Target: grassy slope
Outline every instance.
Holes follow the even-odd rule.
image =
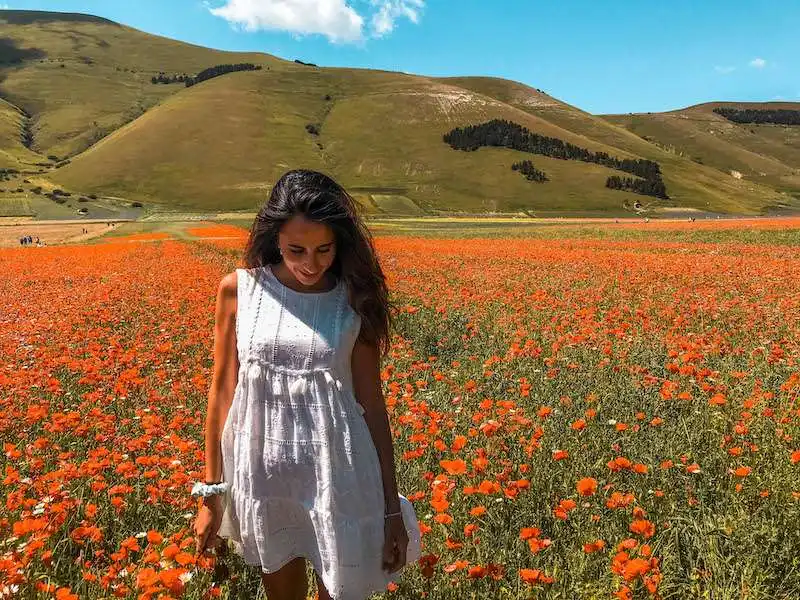
[[[53,154],[62,158],[79,153],[105,134],[132,120],[167,96],[180,90],[182,85],[152,85],[150,78],[162,70],[168,73],[195,73],[210,66],[223,63],[250,62],[271,66],[285,62],[264,54],[221,52],[148,34],[102,19],[83,16],[27,11],[0,11],[0,25],[7,42],[3,55],[19,55],[25,60],[19,65],[7,63],[0,65],[0,96],[34,115],[35,148],[44,155]]]
[[[728,173],[733,170],[741,172],[746,180],[761,182],[800,196],[800,127],[793,126],[736,124],[713,112],[714,107],[725,106],[747,108],[777,108],[800,109],[800,103],[772,103],[708,103],[666,113],[611,115],[604,116],[608,121],[625,127],[639,136],[646,136],[665,147]]]
[[[727,169],[722,175],[715,164],[703,165],[652,144],[624,128],[614,120],[592,115],[520,83],[496,78],[463,77],[440,79],[489,95],[572,131],[640,157],[660,162],[671,199],[678,205],[726,212],[749,213],[753,207],[769,205],[783,200],[769,186],[757,181],[741,181],[729,176]]]
[[[224,76],[181,92],[95,146],[54,175],[65,185],[84,190],[109,189],[122,196],[203,208],[246,208],[262,200],[267,189],[287,168],[304,167],[329,171],[355,193],[394,194],[407,197],[426,210],[445,210],[599,209],[616,208],[637,198],[632,194],[605,189],[605,178],[614,171],[594,165],[535,157],[537,163],[553,180],[547,185],[531,184],[509,167],[521,154],[506,149],[482,149],[474,154],[452,150],[440,137],[452,127],[496,117],[510,118],[546,135],[552,135],[600,150],[621,152],[584,138],[493,99],[423,78],[393,73],[344,69],[288,68]],[[321,123],[321,135],[317,138],[306,133],[306,123]]]
[[[20,140],[23,116],[14,106],[0,99],[0,169],[9,168],[22,170],[27,163],[40,161],[39,156],[24,147]]]

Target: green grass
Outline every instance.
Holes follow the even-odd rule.
[[[29,201],[23,197],[0,197],[0,217],[27,216],[31,216],[35,214]]]
[[[800,245],[800,229],[788,229],[771,230],[742,228],[736,229],[694,229],[688,228],[672,229],[649,228],[646,224],[627,226],[598,223],[576,224],[542,223],[526,222],[523,218],[516,222],[500,222],[489,219],[481,220],[452,221],[431,219],[386,220],[372,219],[367,223],[374,236],[406,236],[454,239],[479,238],[570,239],[621,241],[703,243],[739,243],[761,245],[780,245],[795,246]]]
[[[379,208],[383,212],[391,214],[401,214],[418,215],[423,214],[423,212],[412,200],[405,196],[395,195],[389,195],[373,194],[372,198],[374,202]]]
[[[628,226],[609,223],[577,223],[539,222],[525,218],[439,218],[423,217],[391,218],[371,217],[366,222],[372,235],[378,237],[403,236],[457,239],[478,238],[563,239],[649,242],[657,243],[664,242],[767,245],[790,246],[800,246],[800,228],[760,229],[743,227],[734,229],[702,229],[702,220],[697,221],[697,228],[693,229],[689,226],[672,229],[650,227],[644,223]],[[147,223],[145,228],[140,228],[138,223],[128,223],[114,232],[167,231],[173,224],[166,224],[160,229],[156,223]],[[226,218],[213,221],[242,228],[244,234],[249,232],[253,222],[252,218]],[[185,222],[180,226],[189,226],[195,223]]]

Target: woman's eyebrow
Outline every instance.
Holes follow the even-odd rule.
[[[288,245],[291,247],[295,248],[304,249],[305,247],[301,245],[297,244],[289,243]],[[334,242],[330,242],[321,245],[316,248],[319,249],[327,247],[333,245]]]

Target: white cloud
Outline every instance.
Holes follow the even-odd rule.
[[[736,67],[732,66],[715,66],[714,68],[717,73],[723,74],[727,74],[731,73],[736,70]]]
[[[409,19],[413,23],[418,24],[421,10],[424,8],[424,0],[371,0],[371,4],[377,8],[377,12],[372,17],[371,24],[374,37],[380,37],[393,31],[396,21],[400,18],[404,17]]]
[[[364,20],[345,0],[227,0],[223,6],[209,9],[211,13],[224,19],[249,31],[266,30],[281,30],[302,35],[315,34],[324,35],[334,42],[352,42],[361,39]]]
[[[750,67],[758,68],[760,69],[765,67],[767,63],[767,61],[762,58],[755,58],[749,62]]]
[[[212,14],[248,31],[267,30],[279,30],[301,35],[320,34],[337,43],[362,41],[366,37],[380,37],[393,31],[397,19],[405,18],[417,24],[426,0],[223,0],[222,6],[213,7],[204,2]],[[357,2],[366,10],[359,11],[352,5]],[[364,30],[369,17],[369,32]]]

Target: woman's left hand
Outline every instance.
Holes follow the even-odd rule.
[[[385,538],[383,550],[383,568],[391,573],[397,571],[405,565],[406,561],[406,552],[409,540],[405,526],[401,515],[395,515],[385,519],[385,524],[384,528]]]

